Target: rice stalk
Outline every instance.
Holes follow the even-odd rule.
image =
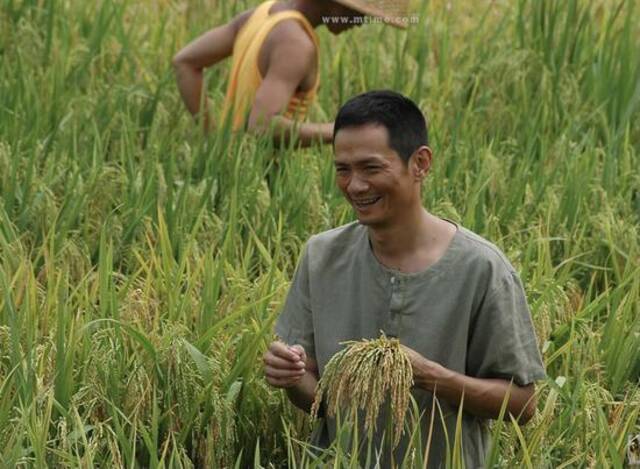
[[[352,411],[365,410],[365,430],[371,435],[375,429],[381,407],[390,399],[391,416],[393,420],[392,437],[392,447],[395,448],[399,443],[403,430],[405,415],[408,408],[413,380],[412,368],[408,357],[401,347],[398,339],[388,338],[383,334],[377,339],[344,342],[345,348],[333,356],[327,364],[323,375],[318,384],[311,412],[312,417],[316,419],[324,396],[327,396],[327,415],[333,418],[342,407]]]

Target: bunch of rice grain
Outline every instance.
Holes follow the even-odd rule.
[[[329,417],[335,416],[339,408],[346,408],[353,411],[366,409],[365,430],[369,432],[374,430],[380,408],[389,396],[393,423],[393,447],[397,446],[402,432],[404,420],[410,397],[410,390],[413,384],[412,366],[407,355],[402,349],[398,340],[394,338],[388,338],[383,334],[379,339],[344,342],[345,348],[333,356],[326,366],[317,388],[311,412],[313,418],[317,417],[319,407],[324,395],[327,395],[326,410]]]

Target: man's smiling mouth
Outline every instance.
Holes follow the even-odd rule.
[[[365,208],[370,206],[374,204],[379,201],[382,197],[381,196],[378,196],[374,197],[365,198],[357,199],[352,199],[353,204],[358,208]]]

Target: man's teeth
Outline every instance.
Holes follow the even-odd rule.
[[[358,205],[370,205],[376,202],[379,198],[380,197],[372,197],[374,198],[365,199],[355,200],[355,203]]]

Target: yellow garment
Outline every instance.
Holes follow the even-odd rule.
[[[252,107],[256,92],[263,80],[259,70],[258,59],[261,48],[268,34],[279,22],[289,19],[296,19],[301,23],[313,41],[318,52],[319,41],[313,27],[303,15],[296,11],[284,11],[270,15],[269,11],[276,1],[263,2],[254,12],[240,30],[234,44],[232,68],[224,104],[223,116],[227,116],[231,110],[232,128],[237,131],[244,127]],[[304,119],[309,106],[315,97],[319,81],[319,73],[311,90],[303,92],[297,92],[292,96],[286,111],[283,115],[288,118]]]

